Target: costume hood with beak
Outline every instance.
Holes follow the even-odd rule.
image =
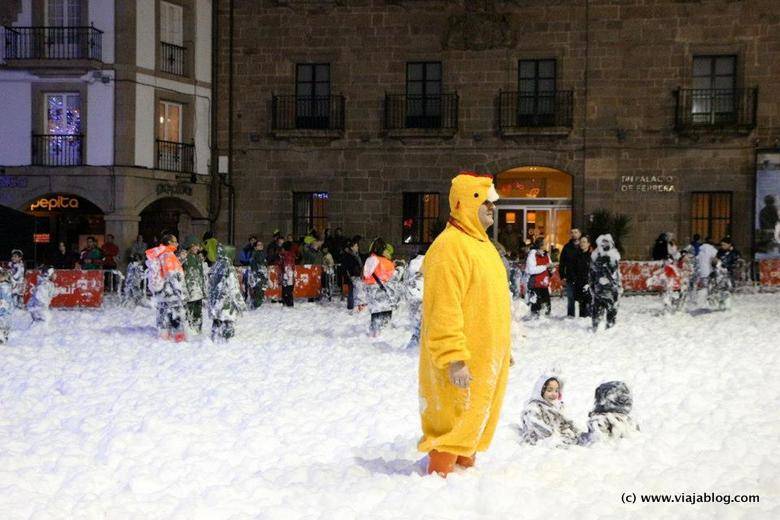
[[[433,243],[425,256],[423,270],[425,277],[419,372],[419,390],[423,436],[418,447],[423,452],[434,450],[466,456],[486,450],[491,442],[499,416],[507,380],[510,348],[510,295],[505,268],[497,251],[479,221],[478,210],[486,200],[495,201],[498,197],[492,182],[492,176],[465,172],[453,178],[449,199],[451,208],[449,224]],[[468,389],[457,388],[449,381],[448,370],[450,362],[465,361],[473,379]]]

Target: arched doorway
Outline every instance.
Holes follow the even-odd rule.
[[[139,233],[149,245],[156,244],[164,232],[172,232],[181,240],[188,235],[195,235],[199,237],[201,233],[202,222],[194,222],[202,219],[197,210],[186,201],[173,197],[165,197],[156,200],[144,208],[140,214]]]
[[[506,170],[496,176],[496,188],[501,198],[497,203],[495,221],[492,231],[494,238],[504,245],[512,256],[516,256],[522,243],[529,243],[539,236],[543,236],[549,248],[560,250],[567,241],[572,222],[572,177],[563,171],[543,166],[526,166]]]
[[[87,237],[94,236],[99,244],[104,243],[105,226],[104,213],[97,205],[86,199],[72,194],[62,193],[51,193],[35,198],[24,206],[24,212],[35,217],[35,227],[33,235],[33,249],[31,257],[35,263],[50,263],[56,252],[59,241],[64,242],[69,250],[77,252],[86,247]]]

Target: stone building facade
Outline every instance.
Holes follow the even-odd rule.
[[[18,0],[2,3],[0,10],[0,117],[0,205],[4,207],[0,258],[8,257],[8,237],[14,235],[15,217],[21,221],[34,217],[35,243],[32,236],[14,237],[14,244],[23,244],[31,263],[47,262],[60,241],[73,248],[83,247],[87,236],[95,236],[100,244],[110,233],[123,251],[142,233],[149,243],[165,229],[198,236],[210,226],[209,201],[212,128],[211,95],[212,4],[210,0],[140,0],[132,2],[109,0]]]
[[[235,0],[231,23],[230,1],[220,0],[218,26],[218,143],[221,155],[230,155],[228,182],[234,189],[236,241],[255,231],[267,237],[275,229],[291,232],[303,220],[367,236],[383,235],[396,244],[405,239],[410,211],[418,217],[436,217],[436,211],[416,209],[412,193],[437,193],[438,219],[446,219],[448,185],[455,172],[466,169],[496,174],[503,189],[506,219],[530,234],[534,228],[555,243],[568,225],[586,226],[593,213],[603,208],[632,217],[632,228],[624,243],[628,258],[646,258],[657,234],[669,230],[685,241],[696,231],[717,238],[730,233],[740,248],[750,249],[756,148],[775,146],[780,134],[780,20],[774,0],[587,0],[441,1],[433,0],[263,1]],[[224,236],[229,222],[227,193],[224,189],[218,232]],[[544,193],[563,182],[560,194]],[[323,107],[313,97],[329,98]]]

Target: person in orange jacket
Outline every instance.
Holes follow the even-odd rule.
[[[146,250],[148,285],[153,295],[153,301],[157,310],[157,317],[156,324],[162,338],[179,342],[186,340],[185,327],[185,310],[184,301],[185,285],[183,268],[176,254],[178,243],[176,236],[172,234],[165,234],[162,239],[160,245]]]
[[[475,465],[476,452],[488,450],[498,422],[507,382],[510,363],[510,295],[505,268],[497,250],[490,241],[486,231],[493,223],[494,202],[499,198],[490,175],[463,172],[453,179],[449,197],[451,211],[448,226],[435,240],[425,256],[423,267],[425,275],[419,369],[419,391],[421,423],[423,435],[418,445],[419,450],[428,453],[428,472],[445,476],[457,466],[468,467]]]
[[[391,320],[395,297],[394,288],[388,284],[395,273],[395,265],[389,257],[387,243],[381,238],[377,238],[373,243],[370,255],[365,262],[363,270],[363,281],[365,285],[369,307],[371,314],[370,335],[375,338],[384,326]]]

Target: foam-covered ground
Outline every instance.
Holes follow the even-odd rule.
[[[491,450],[479,456],[477,467],[445,479],[423,476],[425,457],[414,449],[419,435],[417,387],[417,352],[402,349],[407,339],[405,320],[376,340],[366,339],[367,314],[350,315],[340,306],[323,307],[307,302],[290,311],[274,305],[246,315],[237,327],[237,337],[225,346],[200,338],[179,345],[157,340],[150,309],[55,312],[51,326],[30,328],[26,313],[16,314],[10,344],[0,347],[0,516],[4,519],[308,518],[343,519],[575,518],[579,519],[670,518],[780,518],[779,478],[780,336],[780,295],[738,295],[732,311],[660,316],[658,298],[624,298],[615,329],[594,335],[587,330],[588,320],[543,319],[525,324],[525,339],[515,330],[514,360],[501,421]],[[563,449],[519,445],[516,428],[523,405],[539,373],[556,366],[567,380],[564,394],[570,416],[583,428],[597,383],[623,378],[634,392],[634,413],[642,435],[620,444]],[[760,495],[760,504],[622,504],[621,495],[625,493],[719,493]],[[562,301],[554,301],[553,315],[563,314]]]

